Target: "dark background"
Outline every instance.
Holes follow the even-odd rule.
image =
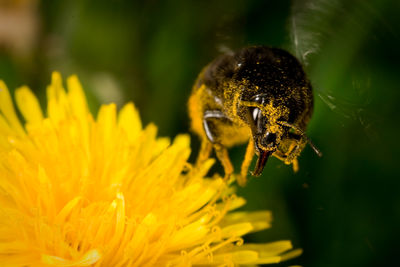
[[[188,132],[187,101],[193,83],[201,68],[223,51],[256,44],[270,45],[287,49],[302,59],[314,87],[315,111],[307,133],[325,155],[319,159],[308,146],[299,159],[300,171],[294,174],[290,168],[274,158],[269,161],[261,178],[253,178],[245,189],[240,188],[238,193],[248,199],[247,210],[268,209],[274,211],[273,229],[248,236],[249,241],[263,242],[291,238],[295,246],[305,249],[302,256],[280,265],[300,264],[306,266],[380,266],[396,264],[400,249],[399,240],[400,204],[399,153],[400,149],[398,134],[399,125],[400,2],[395,0],[347,1],[324,0],[302,1],[235,1],[231,0],[213,1],[124,1],[75,0],[71,1],[0,1],[0,76],[11,89],[24,84],[29,85],[41,98],[44,104],[46,86],[54,69],[60,71],[64,78],[71,74],[78,74],[85,89],[93,112],[103,103],[114,101],[120,105],[132,100],[139,108],[144,123],[155,122],[158,126],[160,135],[173,137],[179,133]],[[231,149],[232,160],[238,170],[244,151],[244,146]],[[192,137],[193,155],[197,153],[199,144],[197,137]]]

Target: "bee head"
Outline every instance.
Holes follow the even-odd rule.
[[[265,105],[262,103],[255,107],[249,107],[248,114],[248,122],[250,126],[252,133],[256,154],[258,155],[258,158],[255,169],[252,174],[255,176],[259,176],[262,172],[265,165],[268,159],[277,149],[280,142],[282,138],[283,132],[283,126],[278,123],[277,118],[282,115],[282,111],[277,108],[272,106],[272,103]]]
[[[293,130],[298,133],[299,138],[303,138],[307,144],[308,143],[318,156],[322,156],[321,152],[307,136],[305,132],[297,126],[287,122],[289,113],[289,109],[282,105],[273,105],[272,101],[268,101],[268,97],[261,94],[252,98],[251,101],[245,101],[241,102],[247,107],[247,121],[251,130],[256,153],[258,157],[255,168],[252,175],[257,176],[261,175],[268,159],[278,148],[283,136],[288,133],[289,129]]]

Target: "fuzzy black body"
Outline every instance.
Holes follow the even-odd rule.
[[[311,116],[313,107],[313,97],[311,85],[307,78],[299,61],[293,56],[284,50],[275,48],[271,48],[263,46],[258,47],[253,47],[245,48],[233,54],[226,54],[219,57],[207,67],[197,81],[198,86],[204,84],[214,96],[222,100],[226,109],[231,109],[230,104],[232,103],[233,97],[227,84],[232,83],[241,94],[241,100],[251,101],[254,96],[260,94],[265,94],[267,98],[274,101],[274,105],[287,107],[289,111],[288,123],[295,123],[304,130]]]

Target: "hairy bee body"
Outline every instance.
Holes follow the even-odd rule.
[[[238,182],[243,185],[246,180],[247,170],[255,152],[259,157],[254,175],[260,175],[269,155],[273,155],[288,164],[293,164],[295,171],[297,167],[297,158],[309,139],[305,135],[306,127],[311,117],[313,109],[313,97],[311,85],[305,74],[301,65],[296,58],[284,50],[262,46],[242,48],[235,53],[225,54],[217,58],[203,69],[195,83],[189,101],[189,115],[191,119],[191,129],[202,138],[202,146],[198,160],[201,161],[208,157],[213,146],[227,176],[234,172],[226,149],[242,143],[249,142],[245,158],[242,164],[241,177]]]

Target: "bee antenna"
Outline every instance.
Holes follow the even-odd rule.
[[[311,140],[306,134],[303,130],[296,126],[287,122],[281,121],[277,122],[277,123],[283,126],[286,126],[291,128],[299,132],[305,138],[307,142],[318,156],[321,157],[322,157],[323,154],[322,153],[314,144]]]
[[[306,137],[307,142],[318,156],[321,157],[322,157],[323,153],[319,150],[311,140],[311,139],[306,136],[308,135],[304,135],[305,139]]]

